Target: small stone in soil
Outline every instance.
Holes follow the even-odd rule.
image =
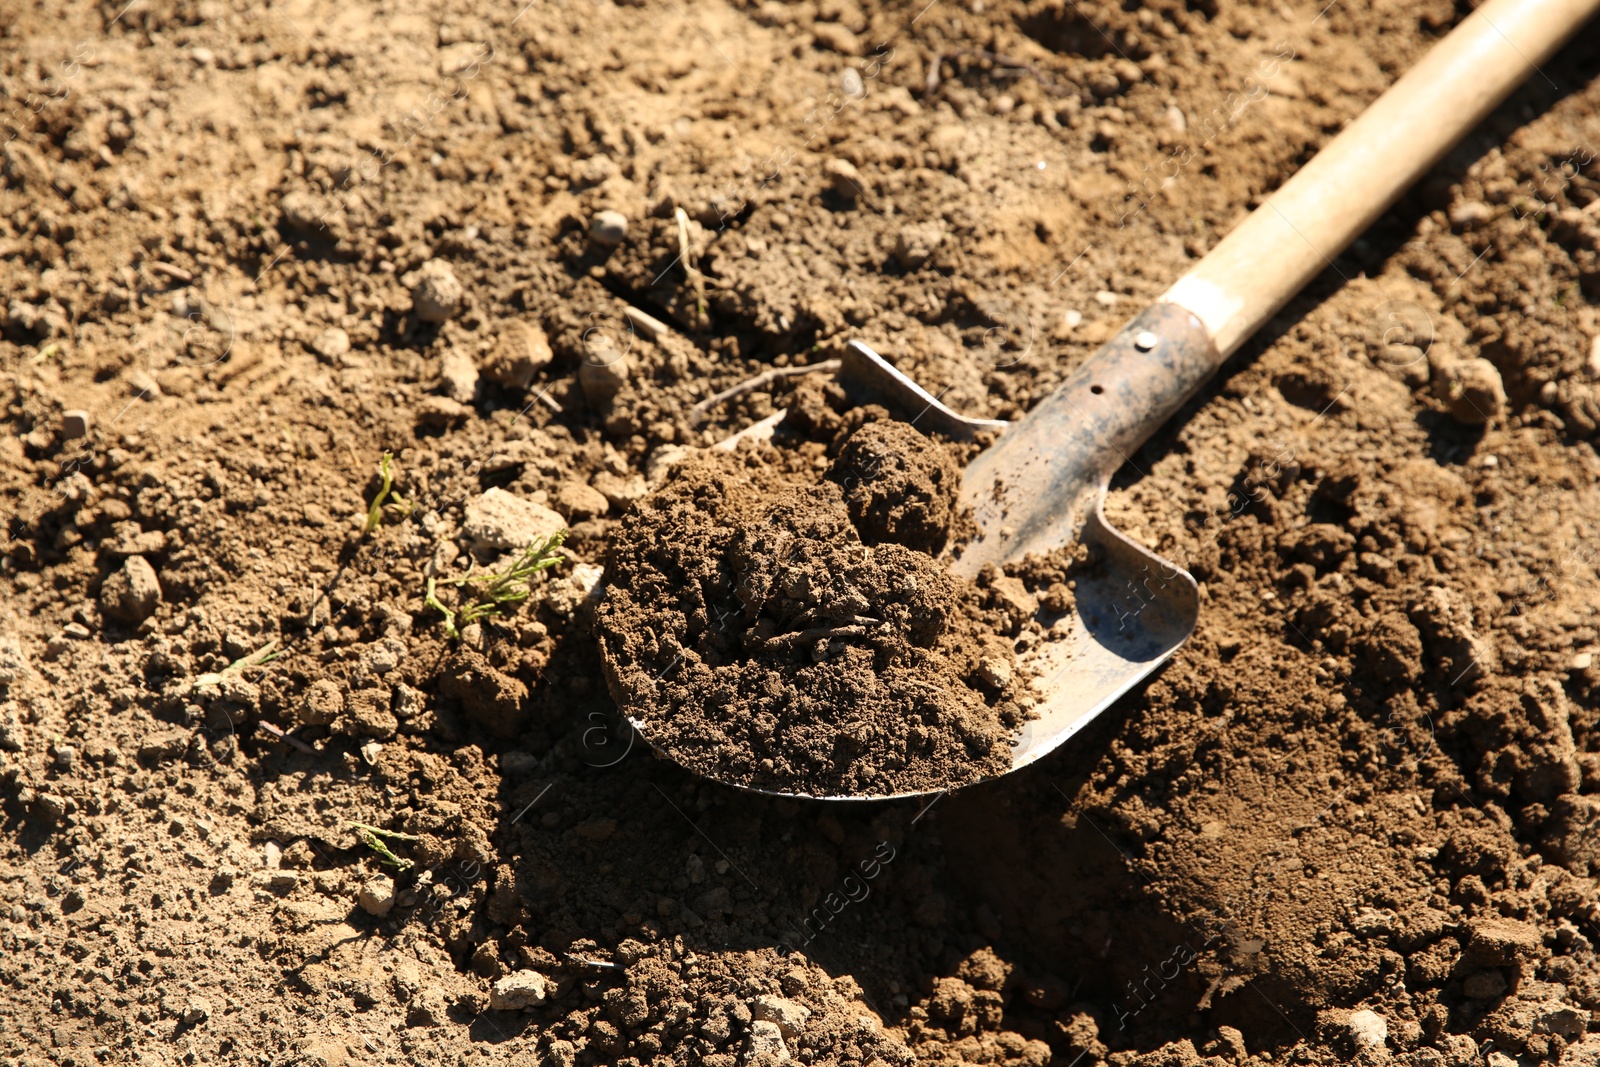
[[[413,310],[419,321],[431,324],[440,324],[458,315],[465,301],[465,290],[447,263],[439,260],[429,260],[402,280],[411,287]]]
[[[1348,1027],[1357,1047],[1363,1049],[1373,1049],[1382,1047],[1388,1039],[1388,1025],[1384,1018],[1369,1009],[1363,1009],[1354,1012],[1349,1016]]]
[[[853,202],[864,192],[865,182],[858,169],[846,160],[835,158],[826,162],[823,167],[823,172],[833,192],[843,200]]]
[[[755,1019],[774,1023],[784,1038],[793,1039],[803,1031],[811,1013],[810,1009],[791,1000],[771,995],[764,995],[756,998],[752,1004],[752,1014]]]
[[[358,892],[358,902],[362,909],[369,914],[380,918],[388,915],[395,905],[396,899],[395,885],[391,877],[384,875],[376,875],[363,884]]]
[[[142,556],[129,556],[119,570],[113,572],[102,585],[100,604],[103,613],[114,620],[131,625],[137,625],[152,615],[160,604],[162,592],[155,570]]]
[[[337,327],[328,327],[319,333],[311,342],[311,348],[317,354],[329,360],[336,360],[350,352],[352,345],[348,334],[344,329]]]
[[[1465,426],[1483,426],[1503,414],[1507,402],[1502,377],[1494,364],[1482,358],[1446,363],[1436,372],[1434,390],[1439,399],[1444,402],[1451,417]]]
[[[182,1016],[182,1021],[185,1025],[193,1026],[205,1021],[210,1017],[212,1010],[208,1001],[199,997],[191,997],[186,1003]]]
[[[541,505],[514,495],[494,486],[467,504],[462,531],[475,551],[498,550],[520,550],[545,540],[567,527],[567,523],[559,514]]]
[[[462,404],[471,404],[475,399],[479,376],[478,369],[470,356],[457,349],[451,349],[443,357],[440,364],[440,389],[444,395]]]
[[[630,375],[630,364],[626,354],[608,343],[587,353],[578,371],[578,382],[589,405],[600,410],[608,407],[627,382]]]
[[[521,970],[505,976],[494,982],[490,989],[489,1008],[496,1010],[520,1010],[543,1004],[548,996],[549,981],[543,974],[532,970]]]
[[[742,1063],[764,1067],[790,1062],[790,1054],[779,1027],[774,1023],[766,1021],[756,1021],[751,1023],[746,1042]]]
[[[79,409],[71,409],[63,412],[60,435],[62,440],[71,440],[87,436],[89,431],[90,419],[87,411]]]
[[[621,244],[626,239],[628,228],[628,218],[620,212],[613,210],[602,210],[593,216],[590,226],[590,235],[596,243],[606,247],[614,247]]]
[[[526,389],[534,379],[552,360],[553,354],[544,331],[535,324],[523,321],[512,321],[497,334],[496,342],[482,369],[483,376],[514,389]]]
[[[566,517],[568,523],[575,523],[606,514],[609,509],[610,503],[602,493],[588,485],[577,481],[569,481],[557,489],[554,503],[557,511]]]

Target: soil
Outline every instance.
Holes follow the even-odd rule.
[[[721,452],[689,462],[623,520],[607,565],[607,589],[596,619],[610,692],[655,749],[697,773],[734,785],[805,796],[884,796],[935,792],[1005,773],[1011,766],[1010,741],[1025,712],[1019,700],[1024,683],[999,620],[984,613],[980,588],[951,574],[930,554],[944,546],[956,508],[959,471],[945,449],[904,424],[874,420],[851,432],[818,485],[788,484]]]
[[[1106,506],[1112,523],[1191,568],[1203,588],[1199,632],[1168,666],[1056,752],[1017,774],[928,801],[836,806],[754,795],[703,780],[633,742],[603,684],[592,597],[627,514],[691,450],[789,409],[761,462],[818,485],[835,411],[815,375],[779,377],[694,416],[694,405],[762,371],[818,362],[857,335],[961,414],[1006,419],[1025,411],[1459,21],[1468,5],[1039,2],[444,5],[146,3],[7,6],[0,20],[0,519],[0,1056],[11,1062],[849,1064],[1594,1063],[1600,998],[1600,647],[1600,359],[1600,37],[1585,31],[1331,268],[1123,471]],[[571,528],[564,558],[517,608],[448,638],[424,588],[500,557],[553,520]],[[386,450],[400,497],[365,531]],[[388,830],[398,870],[358,837],[353,821]]]

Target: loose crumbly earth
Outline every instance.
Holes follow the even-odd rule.
[[[690,769],[729,784],[811,796],[876,796],[938,792],[1008,771],[1012,733],[1023,716],[1011,646],[978,605],[984,594],[973,583],[954,577],[929,552],[943,546],[954,511],[958,474],[943,447],[901,424],[871,422],[845,440],[825,480],[816,485],[768,484],[721,452],[685,465],[665,487],[640,502],[622,524],[607,567],[607,589],[596,620],[611,694],[657,749]]]
[[[720,440],[783,407],[827,424],[814,379],[782,377],[692,419],[694,404],[766,369],[814,362],[859,336],[959,412],[1006,419],[1026,410],[1450,29],[1467,5],[1059,0],[470,4],[191,1],[9,3],[0,15],[0,581],[0,1058],[19,1063],[675,1063],[941,1064],[1594,1063],[1600,768],[1599,467],[1600,36],[1586,30],[1354,247],[1134,460],[1107,505],[1113,522],[1191,568],[1204,589],[1199,632],[1164,670],[1045,761],[937,802],[843,806],[751,797],[631,748],[604,685],[588,599],[621,517],[684,449]],[[488,488],[555,510],[572,555],[520,610],[453,643],[421,600],[427,576],[463,573]],[[828,463],[816,424],[762,450],[763,463],[815,481]],[[370,536],[361,531],[386,449],[404,500]],[[412,867],[389,873],[347,825],[353,819],[414,836],[389,843]],[[626,216],[618,245],[589,237],[600,210]],[[275,640],[277,659],[199,683]]]

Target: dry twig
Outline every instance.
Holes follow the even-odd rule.
[[[779,379],[817,372],[836,373],[840,368],[842,362],[836,358],[809,365],[794,367],[771,368],[709,397],[695,404],[690,410],[690,426],[697,426],[703,421],[710,410],[724,402],[740,395],[760,388]]]

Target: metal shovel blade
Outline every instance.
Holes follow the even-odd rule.
[[[987,563],[1002,565],[1078,542],[1088,549],[1091,562],[1075,574],[1074,611],[1063,617],[1039,617],[1049,635],[1018,656],[1020,666],[1033,677],[1037,702],[1013,745],[1013,770],[1030,764],[1064,743],[1174,654],[1195,630],[1199,608],[1198,587],[1190,573],[1113,528],[1102,508],[1110,479],[1145,438],[1171,415],[1214,365],[1205,331],[1191,313],[1169,305],[1156,305],[1137,317],[1023,419],[1011,424],[961,418],[862,344],[852,343],[838,375],[851,396],[879,401],[920,428],[963,439],[1004,426],[1003,432],[964,472],[961,496],[980,532],[951,562],[953,572],[971,578]]]

